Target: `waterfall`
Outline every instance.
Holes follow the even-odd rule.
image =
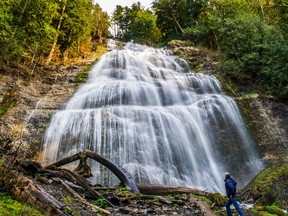
[[[83,84],[65,105],[65,109],[61,110],[54,114],[45,135],[42,160],[46,165],[63,158],[87,149],[94,151],[110,159],[124,168],[135,178],[138,183],[149,183],[187,186],[212,191],[224,192],[223,172],[228,171],[234,175],[240,186],[249,182],[263,167],[256,150],[255,145],[249,135],[236,103],[222,92],[220,83],[215,77],[191,72],[188,65],[184,60],[172,55],[168,50],[152,48],[136,44],[130,43],[120,49],[111,41],[108,47],[112,50],[104,55],[90,71],[87,83]],[[118,183],[116,177],[108,170],[98,163],[90,161],[94,176],[91,180],[102,185],[113,185]]]

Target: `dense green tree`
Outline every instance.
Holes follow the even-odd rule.
[[[87,40],[91,32],[93,20],[92,13],[93,7],[92,0],[68,0],[67,3],[62,24],[60,31],[60,35],[58,41],[59,46],[62,56],[62,57],[66,58],[66,53],[68,50],[68,48],[74,48],[78,49],[80,44],[85,40]]]
[[[275,12],[276,16],[275,15],[277,23],[285,33],[286,38],[288,38],[288,0],[274,0],[273,8]]]
[[[57,16],[57,21],[56,31],[54,35],[53,43],[50,50],[49,54],[46,61],[46,64],[49,64],[52,58],[55,51],[55,50],[58,40],[60,34],[61,26],[62,28],[62,23],[65,13],[67,4],[67,0],[62,0],[64,1],[59,1],[59,3],[58,5],[61,9],[58,18]]]
[[[2,0],[3,8],[1,5],[1,17],[3,17],[3,21],[1,18],[1,25],[5,25],[1,32],[0,45],[4,47],[2,54],[2,59],[7,60],[12,60],[20,56],[24,53],[28,55],[32,55],[32,62],[41,55],[43,54],[52,41],[52,35],[54,34],[54,30],[52,26],[51,27],[52,18],[56,13],[56,4],[51,0],[37,0],[33,1],[29,0],[18,0],[10,1],[6,0],[3,2]]]
[[[113,25],[114,23],[115,35],[118,37],[120,37],[126,41],[133,40],[139,43],[152,45],[156,44],[159,39],[161,35],[160,31],[157,26],[156,22],[157,18],[151,11],[143,9],[143,8],[139,2],[134,4],[130,7],[124,7],[117,5],[112,17]]]
[[[114,36],[117,38],[119,38],[123,36],[123,25],[122,27],[124,12],[124,7],[120,6],[122,5],[117,5],[115,10],[114,11],[112,15],[112,25]]]
[[[13,14],[11,10],[13,6],[14,2],[15,1],[9,0],[2,0],[4,1],[0,1],[0,50],[1,48],[0,57],[0,61],[5,61],[3,62],[9,61],[10,58],[14,57],[19,55],[17,48],[19,48],[17,45],[11,38],[13,34]]]
[[[197,24],[199,15],[207,3],[207,0],[155,0],[153,3],[153,9],[157,17],[157,24],[163,34],[164,38],[175,37],[184,34],[184,29],[192,25]]]
[[[288,55],[287,33],[288,13],[288,0],[209,0],[211,1],[201,0],[187,1],[183,0],[154,0],[153,7],[158,18],[157,22],[162,32],[166,38],[189,38],[194,44],[220,50],[225,53],[227,57],[227,62],[220,67],[222,72],[226,75],[241,82],[244,80],[258,85],[265,93],[276,95],[282,98],[288,98],[288,67],[287,63]]]
[[[93,39],[98,39],[98,43],[102,43],[102,38],[105,37],[109,36],[110,32],[109,31],[109,24],[110,26],[109,19],[109,15],[105,12],[102,9],[99,5],[100,4],[96,4],[93,9],[93,13],[92,34]]]
[[[133,22],[131,24],[129,28],[130,32],[129,39],[134,39],[136,42],[151,45],[155,44],[159,39],[161,35],[161,33],[156,24],[156,16],[153,15],[150,11],[146,10],[139,10],[136,15]]]
[[[44,62],[49,63],[53,57],[54,53],[59,49],[63,57],[69,52],[66,51],[77,52],[81,44],[87,42],[91,34],[94,35],[106,36],[108,33],[108,15],[102,11],[99,5],[93,5],[93,0],[4,0],[0,2],[0,25],[1,29],[0,34],[1,59],[0,62],[2,66],[10,62],[24,60],[26,65],[29,59],[29,65],[33,67],[40,62]],[[95,18],[100,14],[100,20]]]

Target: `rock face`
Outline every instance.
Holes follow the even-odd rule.
[[[281,163],[287,163],[288,155],[288,106],[283,102],[264,97],[252,98],[247,97],[238,101],[247,117],[250,127],[263,153],[264,160],[266,160],[269,165],[273,165]]]
[[[216,67],[219,63],[219,62],[223,60],[224,57],[222,53],[217,52],[213,52],[207,49],[203,48],[197,48],[190,45],[192,44],[186,41],[173,40],[168,43],[168,48],[173,51],[174,54],[179,56],[187,61],[194,71],[199,72],[203,72],[203,73],[211,75],[211,74],[215,73]]]
[[[0,133],[1,137],[10,137],[13,141],[13,145],[20,145],[28,150],[27,151],[29,157],[34,157],[41,149],[41,144],[44,132],[52,116],[69,98],[75,90],[76,76],[88,65],[83,65],[81,66],[61,66],[57,68],[40,68],[38,73],[34,76],[24,76],[26,75],[21,73],[19,77],[12,73],[1,75],[0,80],[1,84],[0,91],[1,104],[3,105],[5,101],[9,101],[11,105],[7,112],[0,118]],[[19,68],[16,73],[22,72]]]
[[[256,142],[259,146],[264,159],[268,165],[272,165],[280,163],[287,163],[288,159],[288,103],[282,102],[269,97],[259,96],[255,94],[252,96],[245,96],[248,92],[258,92],[251,86],[247,87],[237,86],[235,91],[226,93],[232,94],[235,98],[243,112],[243,114],[247,121],[247,123]],[[196,72],[201,72],[207,74],[212,74],[216,75],[216,66],[225,58],[219,53],[193,47],[189,42],[175,40],[168,43],[168,47],[175,54],[186,60],[194,68]],[[225,90],[225,79],[221,80]]]

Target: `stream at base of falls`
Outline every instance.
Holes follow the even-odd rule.
[[[186,186],[214,192],[224,192],[224,172],[229,171],[238,183],[238,187],[244,186],[264,167],[256,146],[251,138],[244,121],[234,100],[223,93],[219,82],[214,76],[191,72],[187,63],[183,60],[173,55],[167,49],[156,49],[133,43],[128,43],[122,48],[116,46],[114,41],[110,41],[108,47],[111,51],[107,53],[94,65],[89,74],[88,81],[80,87],[65,105],[64,109],[54,114],[48,127],[44,138],[42,162],[47,165],[66,157],[87,149],[94,151],[122,166],[135,178],[137,183],[148,183]],[[94,177],[90,178],[94,183],[110,186],[119,183],[115,175],[98,163],[90,161]]]

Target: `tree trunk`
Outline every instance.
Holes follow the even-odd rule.
[[[50,62],[53,56],[58,40],[60,34],[60,30],[61,28],[62,22],[66,8],[67,1],[65,1],[63,6],[62,9],[61,15],[58,23],[56,35],[51,49],[48,57],[46,61],[47,66]]]
[[[258,0],[258,3],[261,10],[262,19],[265,20],[265,16],[263,6],[261,4],[260,0]]]
[[[137,184],[137,186],[141,194],[156,195],[166,195],[171,194],[188,193],[192,193],[196,195],[208,195],[209,193],[201,191],[197,189],[179,186],[157,185],[159,184]]]
[[[176,18],[173,12],[172,15],[174,21],[181,32],[183,35],[184,33],[184,31],[180,24]]]

